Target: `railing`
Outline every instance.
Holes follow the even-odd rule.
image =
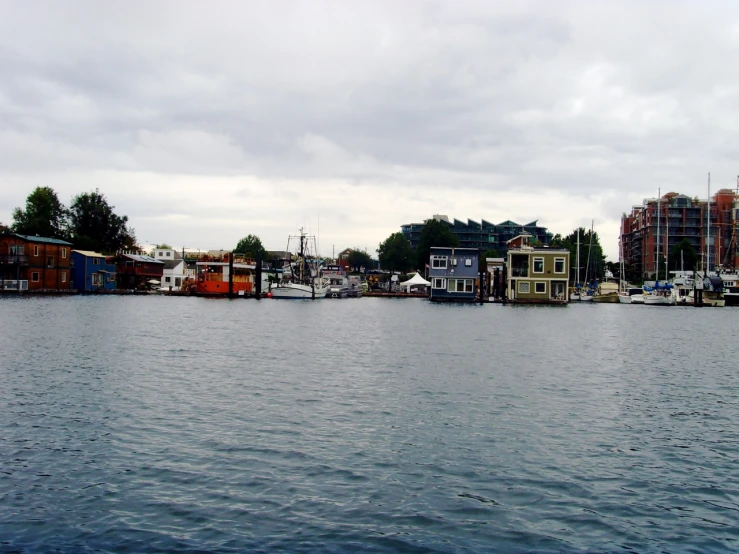
[[[28,255],[18,254],[9,254],[5,255],[0,255],[0,264],[14,264],[27,265],[29,262]]]
[[[28,290],[28,280],[2,280],[0,283],[2,283],[2,290]],[[19,285],[20,283],[20,289]]]
[[[528,277],[528,268],[526,267],[520,268],[522,267],[512,267],[511,269],[511,273],[512,277]]]

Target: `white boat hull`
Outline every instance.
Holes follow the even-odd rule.
[[[632,295],[631,298],[631,303],[634,304],[645,304],[644,295]]]
[[[294,283],[282,283],[284,284],[274,285],[269,290],[273,298],[298,299],[314,299],[325,298],[327,290],[325,287],[313,287],[309,285]]]
[[[632,297],[627,294],[619,294],[619,303],[624,304],[631,304],[632,302]]]
[[[675,297],[671,296],[649,294],[644,296],[644,305],[675,305]]]

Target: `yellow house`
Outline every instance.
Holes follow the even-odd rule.
[[[530,234],[522,234],[508,241],[507,264],[507,297],[509,301],[520,303],[565,304],[569,301],[568,281],[570,261],[570,252],[564,248],[534,247],[529,245]]]

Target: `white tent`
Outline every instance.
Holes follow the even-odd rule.
[[[431,283],[423,278],[417,271],[416,274],[410,279],[401,283],[399,288],[408,290],[412,286],[430,286]]]

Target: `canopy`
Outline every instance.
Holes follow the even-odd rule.
[[[410,279],[399,284],[401,288],[409,288],[412,286],[429,286],[431,283],[423,278],[417,271],[416,274]]]
[[[148,279],[147,283],[152,284],[160,284],[160,281],[153,279],[149,280]]]

